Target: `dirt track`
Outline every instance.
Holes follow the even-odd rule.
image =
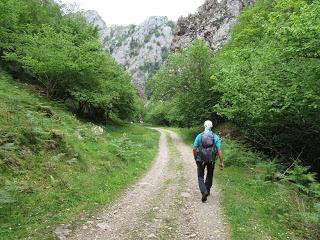
[[[72,236],[68,239],[82,240],[86,239],[115,239],[119,240],[128,239],[216,239],[230,239],[229,227],[224,218],[219,201],[219,192],[214,184],[211,194],[206,203],[201,203],[201,196],[198,189],[196,174],[196,166],[193,160],[191,147],[184,144],[175,132],[158,129],[161,133],[159,145],[159,152],[153,166],[147,174],[137,183],[133,186],[118,200],[96,217],[95,221],[89,221],[83,226],[74,232]]]

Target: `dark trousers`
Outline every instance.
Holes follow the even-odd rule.
[[[209,193],[212,186],[213,173],[214,171],[215,162],[208,164],[204,164],[200,162],[196,161],[197,167],[198,181],[200,192],[203,193],[207,192]],[[205,168],[207,169],[207,172],[205,181],[204,182]]]

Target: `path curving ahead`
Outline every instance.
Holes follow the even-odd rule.
[[[229,228],[223,215],[219,200],[219,192],[214,183],[211,197],[210,195],[206,203],[202,203],[197,184],[196,166],[193,160],[192,151],[191,147],[184,144],[178,135],[172,131],[157,129],[161,133],[159,145],[159,152],[152,167],[146,175],[137,183],[128,189],[126,193],[118,200],[98,215],[94,221],[89,221],[83,226],[74,232],[68,239],[80,240],[97,239],[115,240],[136,239],[197,239],[205,240],[209,239],[226,240],[230,239]]]

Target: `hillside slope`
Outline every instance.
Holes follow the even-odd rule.
[[[103,127],[103,134],[96,126],[89,122],[82,122],[66,110],[63,104],[48,101],[42,98],[31,85],[23,85],[14,81],[4,72],[0,71],[0,239],[21,239],[27,237],[31,239],[49,239],[53,238],[52,232],[59,224],[74,221],[80,216],[91,212],[115,198],[121,190],[131,183],[147,169],[154,157],[157,149],[159,133],[134,125],[119,127],[111,126]]]

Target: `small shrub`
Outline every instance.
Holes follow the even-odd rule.
[[[225,163],[226,166],[231,166],[248,167],[252,167],[259,162],[261,162],[263,158],[262,155],[259,154],[251,151],[249,148],[229,140],[227,138],[222,140],[222,141],[227,143],[228,147],[228,148],[224,149],[223,147],[223,152],[227,160]]]
[[[24,127],[21,131],[20,139],[19,139],[21,144],[23,145],[30,146],[34,149],[36,148],[36,145],[45,143],[44,142],[44,140],[48,140],[49,138],[49,134],[46,132],[40,127]]]
[[[257,163],[255,171],[256,171],[256,179],[258,179],[264,181],[269,181],[273,182],[283,179],[283,175],[281,172],[282,167],[281,166],[276,160],[271,160],[273,161],[265,161]]]
[[[112,143],[113,147],[113,150],[118,158],[124,162],[128,163],[133,160],[136,159],[137,153],[138,152],[134,151],[132,150],[136,148],[138,149],[139,146],[131,141],[126,134],[123,134],[121,138],[115,140],[114,139]]]
[[[289,182],[293,184],[299,191],[308,196],[315,197],[319,199],[320,199],[320,184],[317,180],[316,178],[316,174],[312,172],[310,172],[310,167],[308,166],[302,166],[300,162],[296,161],[295,161],[290,169],[286,171],[286,173],[282,181],[285,182]]]

